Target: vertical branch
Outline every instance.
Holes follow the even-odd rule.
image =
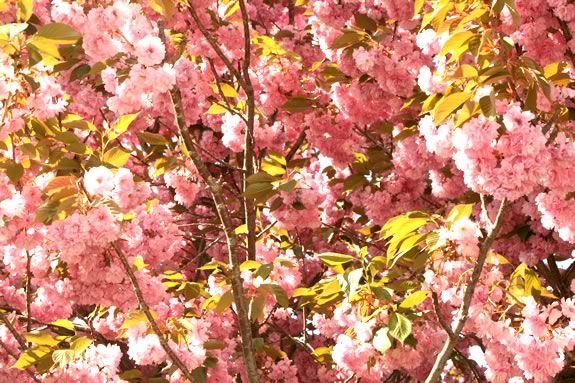
[[[26,285],[25,289],[26,295],[26,312],[27,318],[26,329],[29,333],[31,330],[31,307],[32,293],[31,288],[32,290],[31,281],[32,277],[31,268],[31,258],[30,254],[28,250],[26,250],[27,261],[26,266]]]
[[[204,37],[208,42],[214,51],[222,61],[225,65],[229,71],[237,80],[241,87],[245,89],[244,86],[245,85],[241,75],[238,71],[233,65],[231,61],[227,58],[221,49],[216,40],[210,33],[200,19],[194,7],[188,2],[187,8],[198,28]]]
[[[294,25],[295,21],[295,1],[293,0],[288,0],[288,17],[289,23],[290,25]]]
[[[244,88],[247,99],[247,119],[244,146],[244,153],[242,181],[242,186],[244,193],[247,187],[247,179],[254,174],[254,159],[255,161],[254,148],[255,100],[254,91],[249,72],[251,59],[251,37],[250,32],[249,17],[245,0],[239,0],[240,8],[242,16],[242,21],[244,33],[244,58],[242,68]],[[244,197],[243,201],[247,230],[247,257],[251,260],[255,260],[256,246],[256,210],[254,197]]]
[[[249,75],[249,71],[251,62],[251,38],[249,21],[249,17],[245,0],[239,1],[242,17],[244,40],[244,56],[241,71],[235,68],[231,61],[224,53],[218,44],[217,40],[210,33],[206,27],[202,22],[192,4],[188,3],[187,8],[198,28],[204,37],[232,75],[236,78],[239,84],[246,94],[247,102],[247,116],[244,146],[244,152],[242,186],[245,191],[246,185],[246,179],[254,173],[254,144],[253,133],[255,121],[255,98],[253,86]],[[245,216],[248,236],[248,259],[255,259],[256,228],[256,215],[254,199],[244,197],[243,202]]]
[[[133,271],[123,252],[115,242],[111,243],[124,269],[130,280],[133,289],[137,298],[140,308],[144,313],[154,333],[158,336],[160,344],[170,359],[177,368],[180,369],[188,381],[194,382],[191,372],[170,346],[167,341],[152,314],[144,298],[143,294]]]
[[[572,40],[573,37],[568,25],[565,21],[557,16],[554,15],[557,20],[558,21],[563,35],[567,44],[568,43]],[[567,48],[567,54],[569,57],[573,66],[575,67],[575,55],[573,51],[569,48]],[[554,13],[553,11],[552,9],[552,13]]]
[[[237,311],[242,347],[249,383],[257,383],[259,380],[253,345],[251,325],[243,290],[243,282],[241,277],[239,265],[240,244],[235,233],[233,224],[222,191],[222,185],[216,180],[212,176],[202,159],[186,123],[179,89],[174,88],[171,93],[172,100],[176,115],[176,122],[185,145],[191,159],[203,180],[207,185],[215,205],[218,216],[223,227],[225,236],[230,265],[232,270],[231,283],[233,296]]]
[[[452,331],[452,335],[448,333],[449,335],[436,359],[434,364],[428,376],[425,381],[427,383],[434,383],[439,381],[441,374],[455,347],[459,336],[466,322],[473,295],[478,282],[489,251],[502,226],[503,216],[504,211],[508,202],[504,199],[501,203],[495,220],[493,221],[493,225],[488,228],[488,234],[481,246],[477,262],[474,267],[470,281],[465,290],[462,304],[458,313],[456,324]]]

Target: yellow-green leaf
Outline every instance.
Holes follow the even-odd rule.
[[[23,370],[28,368],[32,366],[41,361],[41,360],[52,352],[52,349],[48,346],[36,346],[38,347],[33,347],[21,353],[18,359],[12,367],[18,369]]]
[[[67,349],[60,349],[62,350],[57,350],[53,352],[52,357],[53,361],[61,367],[65,366],[76,358],[76,354],[73,350]]]
[[[206,112],[208,114],[223,114],[227,112],[227,110],[222,104],[218,103],[213,103],[210,107]]]
[[[401,314],[397,313],[393,313],[390,319],[388,324],[389,330],[389,335],[400,341],[402,345],[407,338],[411,333],[412,329],[411,321]]]
[[[434,109],[434,123],[437,125],[441,123],[456,110],[466,102],[470,98],[470,94],[462,92],[456,92],[444,97],[439,101],[437,103]]]
[[[39,28],[34,38],[42,38],[48,40],[53,44],[74,44],[81,38],[81,34],[68,24],[60,23],[51,23],[43,25]]]
[[[261,265],[261,263],[253,260],[245,260],[240,266],[240,271],[253,270],[254,270],[260,267]]]
[[[233,296],[230,290],[228,290],[220,297],[214,309],[215,312],[220,314],[222,313],[230,307],[233,302]]]
[[[411,294],[406,298],[402,301],[399,307],[405,309],[409,309],[418,305],[427,299],[427,297],[430,295],[430,291],[426,290],[421,290],[415,292]]]
[[[71,343],[70,348],[78,355],[82,354],[93,342],[92,340],[86,337],[80,337],[76,339]]]
[[[335,39],[331,47],[333,49],[337,49],[347,47],[359,43],[363,39],[365,35],[355,30],[347,30],[349,31],[344,31],[342,35]]]
[[[75,327],[73,323],[71,321],[62,319],[60,319],[50,323],[50,325],[56,326],[59,327],[66,329],[70,331],[75,331]]]
[[[109,133],[108,134],[109,139],[112,140],[116,138],[127,130],[131,123],[138,117],[139,113],[137,113],[120,116],[112,125]]]
[[[115,167],[120,168],[126,164],[130,157],[130,153],[119,147],[114,147],[106,152],[103,156],[102,161]]]
[[[18,0],[17,5],[17,18],[21,21],[25,22],[29,20],[32,15],[33,11],[34,0]]]
[[[51,346],[55,346],[61,342],[50,335],[50,334],[42,332],[32,332],[24,334],[25,339],[29,342],[33,343],[37,345]]]
[[[175,4],[173,0],[148,0],[148,2],[151,8],[163,16],[168,18],[173,16],[175,11]]]
[[[238,94],[235,88],[234,88],[230,85],[226,83],[219,83],[219,89],[217,84],[212,84],[210,85],[214,93],[221,94],[226,97],[234,98],[238,97]]]
[[[138,137],[143,141],[151,145],[167,145],[170,143],[169,142],[163,135],[155,133],[147,132],[140,132],[136,134],[138,135]]]
[[[448,215],[446,220],[449,222],[454,222],[460,219],[464,218],[468,218],[471,216],[474,204],[461,204],[453,207]]]
[[[452,55],[472,37],[475,35],[475,32],[469,30],[465,30],[467,31],[460,32],[453,35],[444,43],[440,53],[441,56],[445,56],[446,54],[451,53]]]

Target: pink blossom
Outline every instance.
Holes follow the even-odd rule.
[[[147,66],[153,66],[161,63],[164,58],[165,54],[165,48],[160,38],[156,36],[148,35],[141,39],[135,43],[135,53],[137,57],[141,63]]]
[[[114,180],[114,175],[111,170],[103,166],[100,166],[89,169],[84,176],[84,186],[86,190],[89,194],[96,195],[103,195],[106,193],[111,191],[114,187],[113,178]]]

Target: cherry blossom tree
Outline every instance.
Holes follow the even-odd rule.
[[[575,39],[575,5],[567,0],[130,0],[9,0],[0,4],[0,382],[172,382],[305,382],[562,382],[575,376]]]

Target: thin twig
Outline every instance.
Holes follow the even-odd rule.
[[[488,254],[490,249],[502,226],[504,212],[507,205],[506,198],[501,203],[493,226],[489,228],[487,236],[481,245],[480,252],[469,283],[466,288],[464,293],[463,302],[458,314],[455,328],[452,330],[454,337],[448,337],[437,357],[433,366],[428,376],[425,381],[427,383],[433,383],[438,382],[445,365],[450,358],[459,336],[467,320],[468,315],[471,302]]]
[[[432,293],[432,298],[433,304],[437,319],[441,326],[447,333],[450,339],[455,339],[455,335],[452,330],[450,326],[445,320],[442,315],[440,310],[440,306],[437,293],[434,290]]]
[[[227,58],[223,52],[215,39],[210,33],[200,19],[195,9],[191,3],[187,3],[187,8],[191,15],[198,28],[202,34],[206,39],[210,45],[214,50],[218,56],[223,62],[230,72],[237,80],[243,88],[243,80],[239,72],[233,65],[231,61]]]
[[[13,359],[18,360],[18,356],[10,350],[8,346],[0,339],[0,347],[4,349],[7,354],[13,358]],[[24,370],[35,382],[40,383],[40,380],[36,377],[34,373],[27,369]]]
[[[23,350],[27,349],[27,345],[26,341],[18,332],[4,313],[0,313],[0,317],[8,329],[9,331],[19,344]]]
[[[141,289],[131,266],[119,246],[114,242],[111,243],[131,283],[133,289],[138,301],[140,308],[144,313],[153,331],[157,336],[161,346],[175,366],[182,372],[188,381],[194,382],[191,372],[174,351],[168,343],[151,312],[150,309],[145,300]]]
[[[31,281],[32,277],[31,268],[31,258],[30,254],[28,250],[26,250],[27,261],[26,266],[26,310],[27,316],[26,331],[31,332],[31,307],[32,293],[31,288],[32,290]]]
[[[286,159],[286,163],[289,163],[293,158],[305,140],[306,138],[306,132],[307,128],[304,128],[300,133],[285,158]]]
[[[493,227],[493,223],[490,218],[488,214],[487,215],[487,210],[485,196],[482,194],[480,194],[481,208],[481,212],[482,216],[485,220],[489,226],[489,227]]]
[[[454,352],[468,368],[472,373],[476,381],[480,383],[484,381],[484,380],[473,361],[469,360],[463,353],[456,348],[455,347]]]
[[[271,223],[261,231],[257,234],[256,239],[258,239],[258,240],[267,232],[277,224],[277,220],[275,220]]]
[[[570,294],[569,289],[563,282],[561,273],[556,262],[556,260],[553,254],[551,254],[547,259],[549,267],[550,272],[552,273],[557,284],[558,289],[559,289],[562,296],[567,297],[568,297],[569,292]]]

